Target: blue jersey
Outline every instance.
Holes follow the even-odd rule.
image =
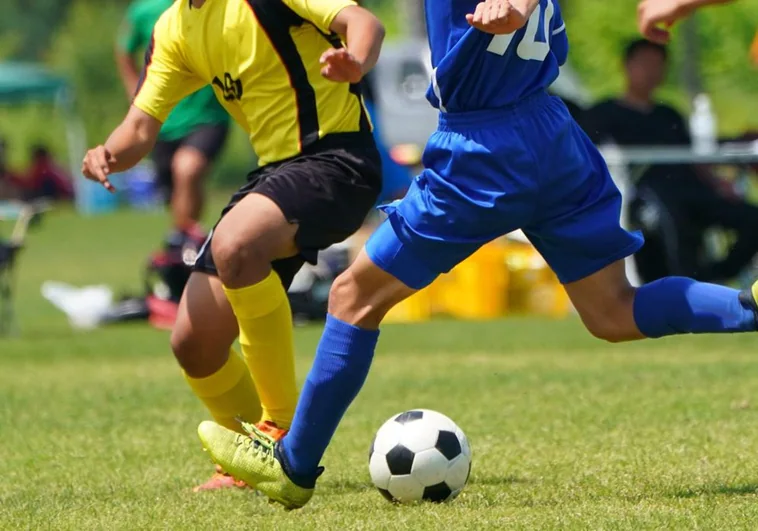
[[[568,40],[557,0],[541,0],[525,27],[510,35],[491,35],[472,28],[466,20],[466,14],[474,13],[478,0],[425,0],[426,18],[434,70],[433,81],[426,96],[433,106],[444,112],[462,112],[506,107],[534,93],[544,90],[554,82],[568,55]]]

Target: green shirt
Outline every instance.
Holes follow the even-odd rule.
[[[163,125],[160,134],[160,140],[175,140],[187,136],[199,125],[229,123],[229,115],[217,100],[213,90],[209,85],[182,100],[172,111]],[[143,52],[149,46],[154,26],[164,11],[172,5],[173,0],[137,0],[129,6],[119,37],[119,46],[126,53],[132,55]]]

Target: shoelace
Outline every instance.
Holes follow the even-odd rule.
[[[269,460],[274,459],[274,447],[275,443],[274,439],[259,429],[255,425],[245,422],[241,422],[241,426],[248,435],[238,434],[235,440],[236,444],[244,446],[246,450],[250,450],[263,456],[264,460]]]

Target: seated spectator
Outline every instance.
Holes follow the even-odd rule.
[[[655,165],[645,170],[636,185],[637,191],[632,210],[648,241],[636,257],[637,265],[643,279],[648,282],[667,275],[690,276],[702,281],[723,282],[734,278],[749,265],[758,251],[758,208],[740,198],[729,183],[719,179],[705,166],[684,165]],[[654,101],[654,94],[665,78],[667,66],[667,51],[664,46],[639,39],[628,46],[624,58],[627,88],[621,97],[603,101],[585,112],[580,123],[595,143],[613,142],[620,146],[675,146],[690,145],[690,137],[682,115],[671,107]],[[735,231],[737,239],[724,259],[716,262],[705,254],[703,245],[705,232],[714,226]]]
[[[28,200],[43,198],[55,200],[72,200],[74,194],[72,181],[69,175],[57,165],[46,147],[40,145],[32,147],[31,158],[31,164],[26,176],[21,182],[23,187],[23,197]]]

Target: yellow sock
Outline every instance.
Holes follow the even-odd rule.
[[[231,349],[227,363],[217,372],[205,378],[195,379],[185,373],[185,377],[194,392],[206,406],[217,423],[235,431],[242,432],[237,417],[251,423],[257,423],[261,417],[261,405],[249,371],[245,363],[237,352]]]
[[[279,427],[287,429],[291,423],[298,398],[295,374],[293,329],[291,311],[286,293],[277,274],[273,270],[266,279],[254,285],[238,289],[224,288],[239,324],[242,352],[256,386],[263,410],[262,419],[274,421]]]

